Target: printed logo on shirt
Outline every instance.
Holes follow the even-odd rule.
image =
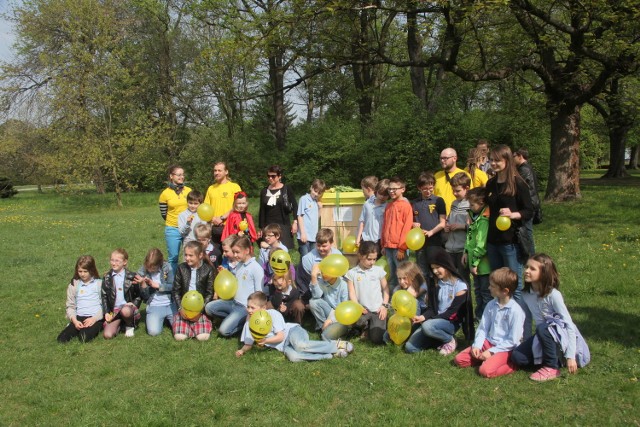
[[[229,193],[227,192],[223,192],[222,195],[223,198],[227,198],[227,197]]]
[[[245,280],[247,279],[247,275],[245,274],[243,274],[242,279]]]
[[[429,207],[429,212],[432,213],[434,212],[432,211],[434,211],[436,207],[435,204],[430,204]]]

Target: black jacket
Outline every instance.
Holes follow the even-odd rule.
[[[103,279],[101,293],[103,309],[103,313],[108,313],[113,312],[115,306],[116,296],[116,289],[112,274],[114,270],[110,270],[104,275]],[[139,308],[142,301],[140,286],[132,282],[135,276],[135,273],[125,269],[124,290],[124,296],[127,303],[132,303]]]
[[[216,269],[206,262],[203,262],[200,268],[196,269],[196,290],[202,294],[205,306],[213,298],[213,284],[217,273]],[[178,309],[181,308],[182,297],[189,291],[189,287],[191,276],[191,268],[185,263],[181,263],[178,267],[175,275],[172,293],[172,297]]]

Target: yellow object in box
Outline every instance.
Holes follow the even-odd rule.
[[[337,191],[334,192],[328,191],[323,194],[322,201],[322,208],[320,212],[320,226],[323,228],[329,228],[333,230],[335,237],[334,241],[337,248],[341,249],[343,239],[349,235],[357,236],[359,220],[365,200],[362,192],[354,191],[343,192]],[[356,258],[357,263],[357,257],[350,257],[350,263],[351,264],[355,261],[351,258]]]

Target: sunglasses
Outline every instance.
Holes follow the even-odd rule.
[[[273,174],[267,174],[267,177],[270,179],[274,179],[279,175]]]

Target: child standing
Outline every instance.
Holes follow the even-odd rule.
[[[198,208],[203,200],[202,194],[196,190],[192,190],[187,196],[187,209],[180,213],[178,217],[178,228],[180,233],[183,238],[184,243],[196,240],[194,233],[194,230],[197,225],[205,222],[200,219],[197,212]]]
[[[487,305],[475,335],[475,339],[472,346],[459,353],[454,359],[455,364],[461,368],[480,365],[479,374],[484,377],[491,378],[513,373],[515,369],[510,359],[513,350],[520,342],[522,338],[525,315],[522,308],[511,298],[517,286],[518,278],[515,272],[506,267],[504,267],[492,272],[490,276],[490,292],[494,299]]]
[[[389,305],[389,291],[386,279],[386,273],[382,267],[375,265],[377,258],[377,249],[374,242],[363,242],[360,246],[358,252],[359,262],[357,266],[348,271],[346,275],[349,299],[358,303],[364,307],[361,317],[353,327],[362,331],[373,344],[384,344],[383,338],[386,328],[386,322]],[[336,338],[347,332],[349,328],[336,322],[328,326],[323,333],[323,338]]]
[[[161,250],[157,248],[150,249],[145,257],[143,265],[138,271],[134,281],[140,285],[142,298],[146,301],[146,325],[147,333],[151,336],[156,336],[161,334],[165,321],[172,327],[174,317],[178,312],[177,307],[171,297],[174,279],[174,274],[169,263],[165,261]]]
[[[126,269],[128,262],[128,254],[125,249],[119,248],[111,252],[110,261],[111,269],[103,276],[101,297],[103,306],[103,312],[105,313],[104,334],[105,339],[115,338],[123,323],[125,327],[125,337],[134,337],[135,327],[140,318],[139,308],[142,301],[140,293],[140,286],[134,282],[135,274]]]
[[[411,335],[405,346],[405,350],[409,353],[414,353],[425,349],[437,347],[442,355],[450,355],[455,349],[457,344],[454,335],[461,325],[466,321],[465,328],[465,335],[472,336],[473,322],[469,315],[467,284],[460,278],[449,254],[444,249],[440,248],[434,251],[429,261],[434,275],[438,282],[434,285],[428,284],[427,301],[427,308],[422,314],[414,317],[411,323],[420,324],[420,328]]]
[[[559,279],[557,270],[554,262],[547,254],[539,253],[529,258],[525,267],[524,277],[526,285],[522,295],[527,308],[531,313],[536,325],[536,331],[535,335],[527,339],[514,350],[511,359],[514,364],[519,367],[541,365],[540,369],[531,375],[529,379],[540,382],[554,379],[561,376],[560,367],[560,362],[557,352],[557,345],[561,347],[566,361],[566,365],[570,373],[576,373],[578,367],[584,367],[589,361],[590,357],[588,347],[573,322],[559,290]]]
[[[370,241],[375,243],[378,251],[378,257],[382,257],[382,249],[380,245],[380,238],[386,204],[389,197],[387,190],[389,183],[389,179],[384,179],[380,181],[373,187],[369,186],[374,182],[366,179],[376,177],[368,177],[362,180],[362,189],[366,199],[359,220],[359,226],[355,244],[359,246],[362,241]]]
[[[486,189],[483,187],[468,190],[467,196],[469,203],[469,213],[470,223],[468,232],[466,238],[464,252],[461,262],[468,267],[473,277],[476,309],[475,307],[475,318],[480,319],[486,306],[492,299],[489,289],[489,274],[491,270],[487,254],[487,236],[489,225],[489,210],[486,199]]]
[[[390,271],[389,285],[393,288],[397,285],[396,269],[399,262],[405,259],[407,249],[406,242],[406,236],[412,227],[413,211],[411,204],[404,196],[404,192],[406,188],[406,182],[401,178],[396,176],[389,180],[389,186],[387,189],[391,200],[387,205],[384,214],[381,239],[381,246],[384,250]]]
[[[418,177],[417,186],[421,194],[419,198],[415,199],[412,203],[413,211],[413,227],[420,227],[425,235],[426,239],[424,246],[416,252],[416,261],[423,271],[424,276],[429,280],[431,277],[428,261],[431,253],[437,248],[442,248],[443,244],[442,231],[444,230],[446,222],[446,208],[444,199],[434,194],[435,177],[432,172],[424,172]]]
[[[252,215],[247,211],[248,207],[248,198],[246,192],[241,191],[234,194],[234,200],[233,211],[228,216],[223,230],[221,239],[223,240],[230,235],[234,234],[249,237],[252,243],[257,240],[257,235]],[[244,230],[240,230],[240,224],[244,221],[248,227]]]
[[[233,243],[231,248],[234,257],[238,262],[234,273],[238,282],[238,288],[233,300],[214,300],[207,304],[205,308],[206,312],[211,316],[215,316],[223,319],[217,331],[221,336],[228,337],[235,335],[241,330],[244,320],[247,314],[246,304],[247,298],[251,293],[258,291],[262,291],[264,275],[264,272],[252,254],[252,244],[248,237],[242,235]]]
[[[314,179],[311,185],[309,192],[300,198],[298,205],[297,219],[298,225],[297,237],[299,250],[301,258],[313,249],[316,240],[314,240],[319,228],[319,211],[321,204],[319,201],[321,199],[326,187],[325,182],[320,179]]]
[[[330,318],[338,304],[349,299],[347,284],[341,277],[332,277],[321,273],[318,262],[312,266],[310,281],[311,298],[309,302],[309,307],[316,321],[316,330],[326,329],[333,322]]]
[[[211,242],[211,236],[212,228],[209,223],[199,223],[194,229],[194,234],[198,242],[203,246],[205,255],[205,260],[211,264],[216,269],[221,266],[222,258],[222,254],[219,248]]]
[[[57,337],[58,343],[65,343],[77,336],[81,342],[87,342],[94,339],[99,333],[102,326],[103,313],[101,299],[101,288],[102,282],[99,277],[94,258],[86,254],[77,260],[73,277],[67,288],[66,317],[71,321]]]
[[[208,341],[212,328],[212,322],[202,313],[197,317],[189,319],[185,315],[182,309],[182,297],[189,291],[196,290],[203,296],[205,305],[212,299],[213,285],[217,272],[209,263],[204,262],[204,250],[199,242],[191,241],[184,246],[184,254],[185,262],[179,265],[174,280],[172,292],[172,298],[178,311],[174,318],[172,326],[175,340],[182,341],[194,337],[200,341]]]
[[[285,323],[283,316],[278,311],[269,309],[267,311],[271,317],[272,323],[271,331],[262,340],[255,342],[249,328],[249,318],[257,311],[267,309],[267,296],[261,292],[256,292],[249,295],[247,302],[247,310],[248,314],[241,334],[242,348],[236,351],[235,356],[241,357],[253,348],[254,343],[260,347],[266,346],[283,352],[288,359],[293,362],[321,360],[336,357],[347,357],[354,349],[353,345],[347,341],[316,341],[310,340],[307,331],[297,324]]]
[[[450,182],[455,199],[452,203],[446,223],[445,230],[447,237],[445,245],[445,249],[450,253],[460,275],[467,284],[470,284],[469,275],[469,270],[462,262],[467,228],[469,203],[466,196],[471,184],[471,178],[465,173],[458,173],[452,177]]]
[[[301,324],[305,310],[305,308],[300,298],[301,296],[294,283],[290,272],[289,271],[282,275],[278,274],[274,274],[270,282],[267,306],[268,309],[274,309],[280,312],[285,318],[290,320],[294,323]]]

